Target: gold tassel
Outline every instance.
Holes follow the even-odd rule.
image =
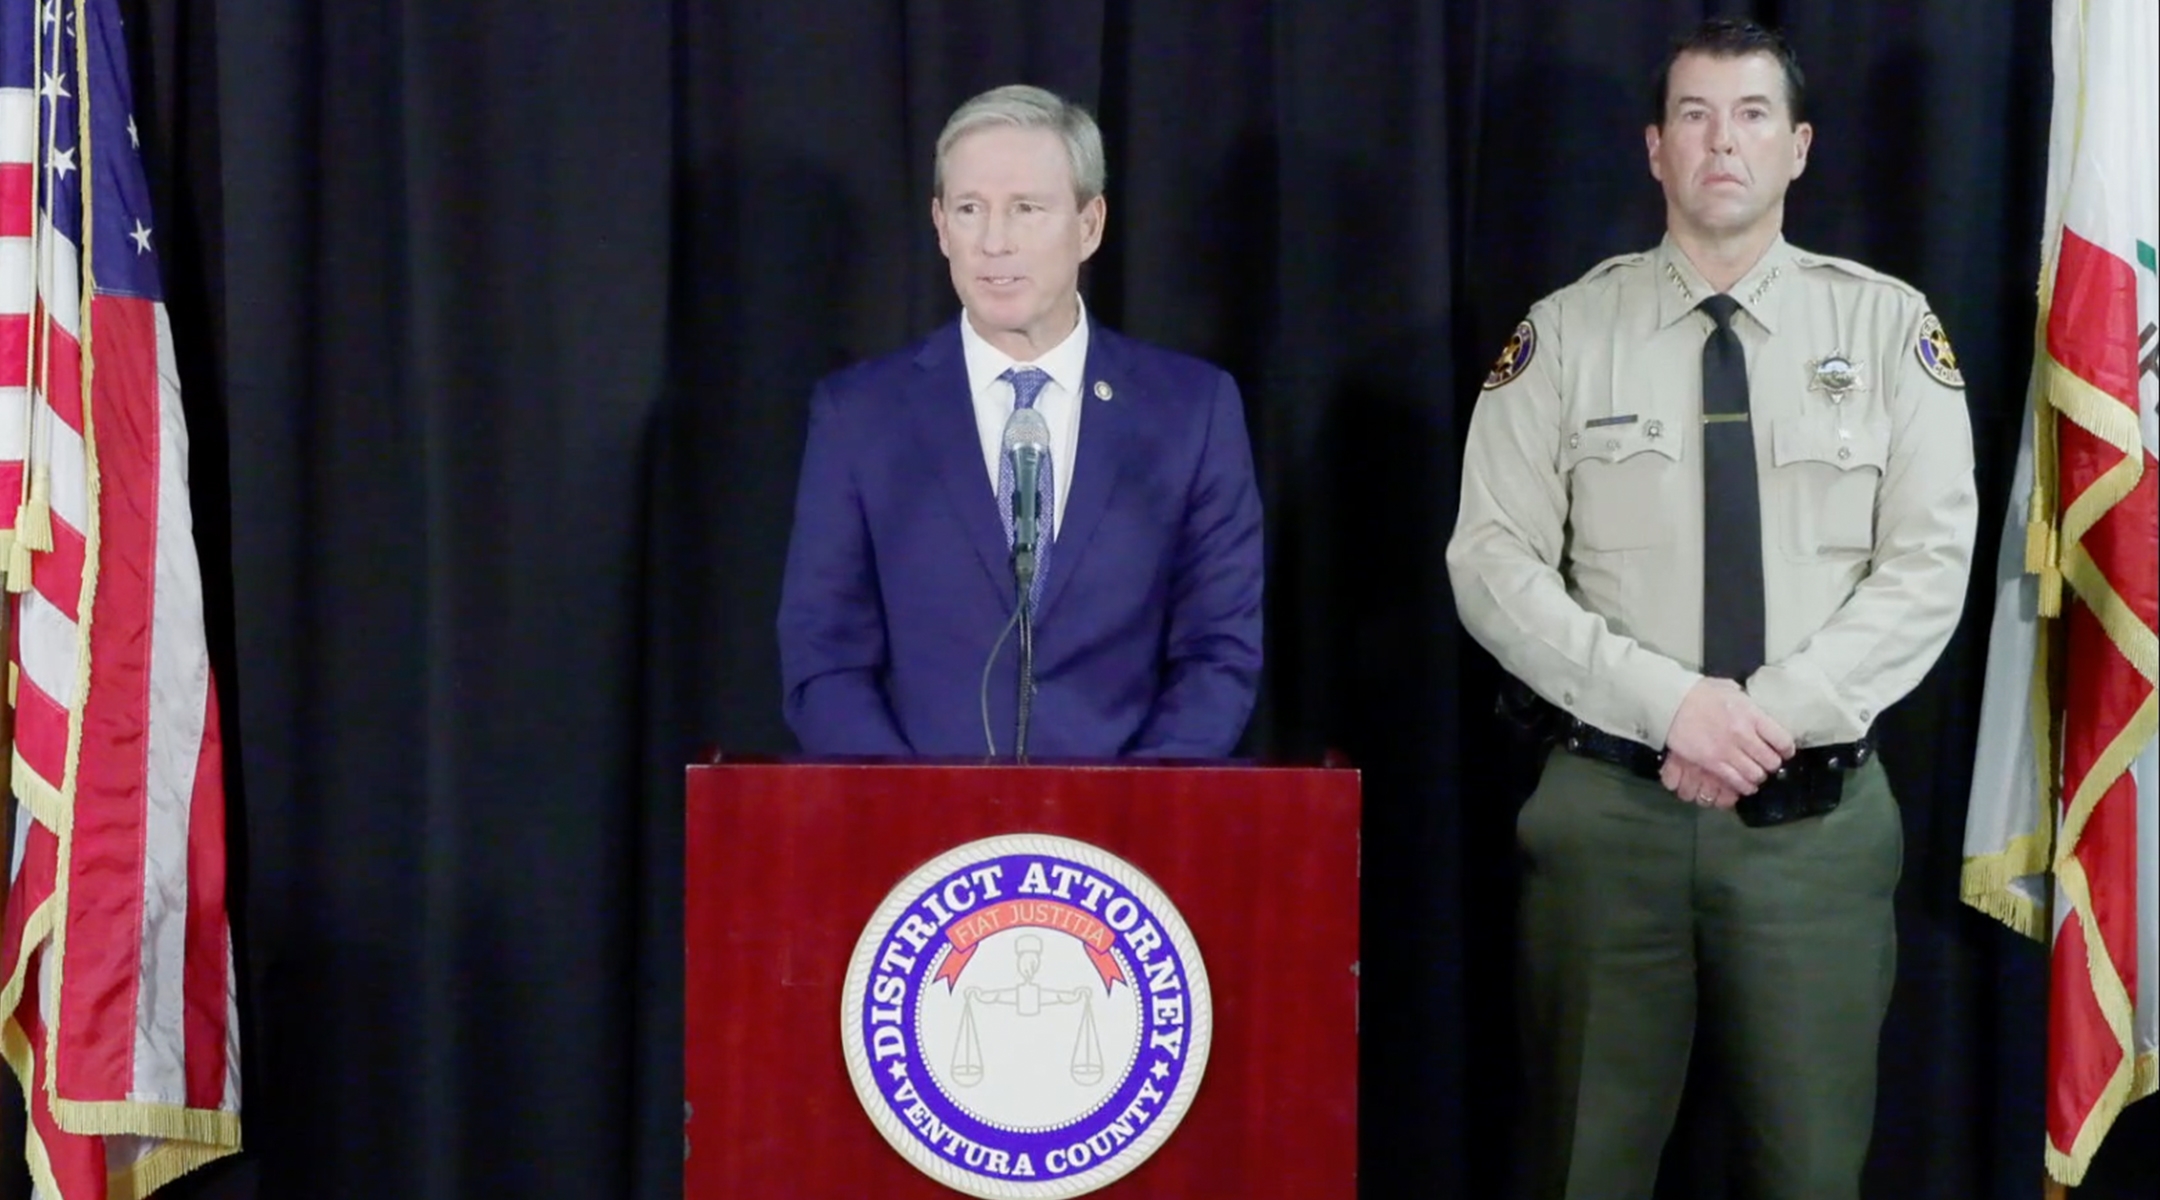
[[[33,469],[30,493],[19,508],[15,526],[17,543],[34,551],[50,551],[53,547],[50,513],[51,478],[49,465],[40,462]]]
[[[2038,615],[2043,618],[2060,618],[2062,610],[2063,577],[2059,563],[2059,532],[2052,528],[2046,530],[2045,561],[2039,573],[2038,600],[2037,605]]]
[[[32,552],[17,538],[10,550],[7,561],[6,587],[9,592],[19,594],[27,592],[30,588],[32,579]]]
[[[2055,566],[2051,552],[2050,544],[2054,531],[2046,520],[2030,520],[2026,527],[2025,558],[2024,569],[2027,574],[2044,575]]]
[[[2062,590],[2059,494],[2059,450],[2055,412],[2047,385],[2035,390],[2033,414],[2033,483],[2030,495],[2025,556],[2027,572],[2038,576],[2037,615],[2047,619],[2061,616]],[[2054,368],[2051,360],[2042,359],[2039,370],[2050,373]]]

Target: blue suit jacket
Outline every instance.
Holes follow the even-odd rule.
[[[1091,327],[1077,456],[1035,623],[1035,691],[1028,753],[1045,758],[1219,757],[1232,752],[1252,711],[1262,659],[1263,519],[1238,389],[1228,374],[1198,360],[1135,342],[1097,324]],[[979,703],[985,663],[1016,602],[1009,548],[983,457],[956,321],[907,350],[856,365],[821,381],[814,394],[778,620],[786,718],[807,752],[823,755],[977,756],[988,752]],[[1008,637],[990,674],[989,701],[997,754],[1013,753],[1018,638]]]

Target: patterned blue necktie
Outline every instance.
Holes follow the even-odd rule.
[[[1038,475],[1038,508],[1036,572],[1030,594],[1030,607],[1039,614],[1044,580],[1047,576],[1053,540],[1054,466],[1050,456],[1044,455]],[[1050,378],[1046,372],[1034,367],[1013,367],[998,377],[1013,387],[1016,409],[1033,407]],[[1015,481],[1011,455],[1000,451],[997,499],[1009,549],[1015,542],[1014,494]]]

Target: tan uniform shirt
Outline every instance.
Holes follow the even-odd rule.
[[[1714,292],[1669,237],[1654,251],[1615,258],[1535,305],[1486,382],[1466,441],[1459,520],[1447,556],[1462,621],[1507,671],[1587,724],[1661,748],[1680,701],[1701,677],[1704,483],[1700,456],[1702,347],[1714,323],[1695,306]],[[1799,250],[1780,239],[1729,293],[1743,305],[1732,321],[1745,348],[1760,489],[1767,664],[1744,683],[1753,699],[1803,746],[1851,741],[1921,680],[1951,636],[1966,594],[1976,515],[1970,424],[1952,351],[1918,290],[1854,263]]]

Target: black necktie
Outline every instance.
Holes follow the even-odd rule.
[[[1739,305],[1731,296],[1717,293],[1699,305],[1716,323],[1702,350],[1703,387],[1704,553],[1703,674],[1744,682],[1764,662],[1765,621],[1759,490],[1744,349],[1730,322]]]

